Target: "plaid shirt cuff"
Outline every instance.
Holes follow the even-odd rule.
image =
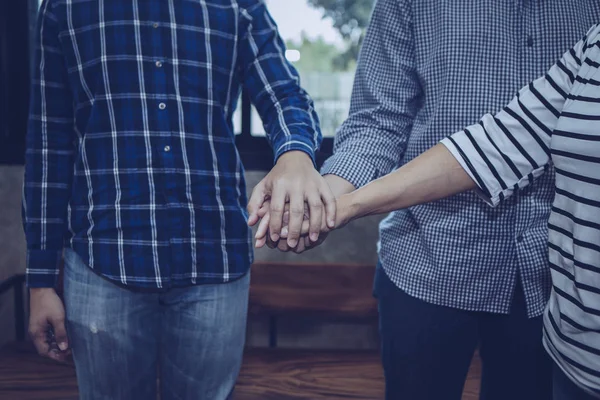
[[[274,150],[275,158],[275,162],[285,153],[291,151],[301,151],[305,153],[310,157],[312,161],[314,166],[316,166],[316,161],[314,147],[314,143],[310,140],[303,137],[298,138],[291,135],[290,140],[288,140],[284,143],[277,146]]]
[[[62,259],[62,251],[48,250],[28,250],[27,259],[26,281],[29,288],[56,288],[57,286],[59,274],[59,266]]]
[[[357,189],[378,178],[380,174],[378,169],[371,163],[365,159],[356,155],[344,153],[336,153],[333,156],[326,160],[321,169],[321,175],[327,175],[329,174],[338,176],[348,181]]]

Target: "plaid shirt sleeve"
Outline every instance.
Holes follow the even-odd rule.
[[[73,170],[73,152],[74,130],[73,103],[67,80],[67,71],[59,40],[59,30],[57,18],[52,12],[50,1],[45,0],[38,21],[38,38],[35,52],[36,68],[34,68],[31,94],[30,111],[26,144],[26,160],[24,184],[24,227],[27,243],[27,283],[29,287],[54,287],[57,282],[59,264],[61,259],[64,242],[64,235],[67,228],[66,218]]]
[[[421,94],[421,90],[416,73],[414,39],[412,29],[411,12],[407,1],[389,0],[381,0],[376,2],[358,62],[351,102],[349,117],[339,129],[335,138],[334,155],[326,161],[322,169],[322,174],[332,174],[342,177],[358,188],[377,178],[390,172],[397,167],[404,153]]]
[[[262,119],[268,139],[274,151],[275,161],[286,151],[297,150],[307,153],[315,161],[315,151],[320,147],[322,136],[320,131],[318,117],[314,109],[313,101],[305,91],[301,88],[298,73],[285,59],[285,46],[279,35],[275,24],[262,0],[245,0],[239,2],[242,16],[247,21],[247,30],[244,31],[240,46],[239,65],[243,84]]]

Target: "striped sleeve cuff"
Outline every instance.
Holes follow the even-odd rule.
[[[340,177],[351,183],[357,189],[378,178],[380,174],[379,170],[374,165],[364,158],[353,154],[338,152],[327,160],[326,160],[321,169],[321,175],[335,175]]]
[[[56,288],[57,286],[59,274],[59,268],[62,258],[62,251],[48,250],[28,250],[27,257],[27,264],[26,277],[27,287],[32,288]]]
[[[476,150],[471,148],[459,147],[457,143],[461,139],[461,135],[466,136],[465,132],[462,131],[442,140],[441,143],[445,146],[478,186],[475,192],[482,200],[491,206],[495,207],[500,204],[505,197],[501,190],[494,190],[494,188],[488,188],[481,177],[475,166],[469,161],[469,152]]]

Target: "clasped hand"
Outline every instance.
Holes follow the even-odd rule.
[[[336,209],[336,199],[324,178],[315,170],[311,160],[306,154],[299,152],[290,152],[281,156],[274,168],[254,189],[248,204],[249,220],[249,226],[255,226],[258,222],[258,228],[255,236],[257,249],[266,245],[272,248],[278,247],[281,251],[288,251],[292,250],[298,253],[321,244],[331,230],[343,224],[343,214],[339,215]]]

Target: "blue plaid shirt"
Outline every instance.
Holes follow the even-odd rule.
[[[111,280],[131,287],[160,288],[193,284],[227,282],[245,275],[252,261],[251,235],[247,224],[244,170],[235,145],[232,117],[242,86],[247,90],[265,124],[267,135],[277,157],[289,150],[301,150],[312,157],[322,138],[311,99],[300,87],[297,73],[284,59],[284,45],[262,0],[195,1],[45,0],[39,18],[39,34],[28,131],[24,194],[25,227],[28,250],[27,278],[29,287],[50,287],[55,286],[63,247],[69,244],[91,268]]]
[[[482,115],[500,110],[522,86],[542,75],[600,19],[600,3],[596,0],[462,0],[444,1],[422,0],[378,0],[363,46],[358,64],[349,117],[337,133],[334,153],[321,172],[340,176],[359,187],[409,161],[434,145],[446,136],[478,121]],[[435,304],[468,310],[501,313],[509,313],[517,275],[521,280],[530,317],[540,315],[546,305],[551,287],[547,247],[547,223],[554,194],[554,174],[548,173],[530,190],[520,192],[500,207],[491,209],[471,193],[395,212],[382,222],[379,254],[383,268],[394,283],[410,295]]]

